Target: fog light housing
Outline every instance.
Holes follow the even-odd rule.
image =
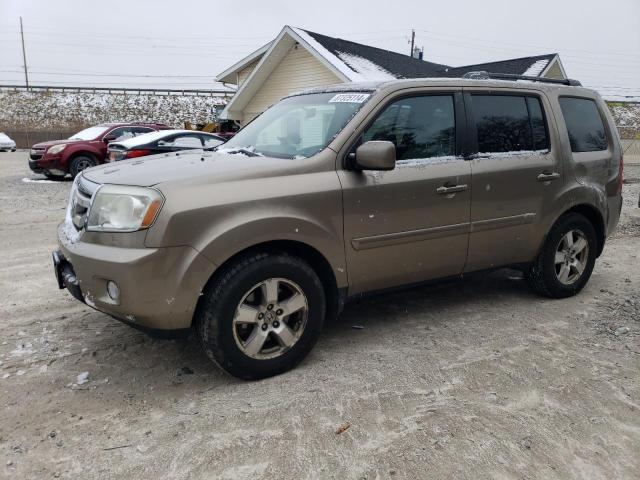
[[[119,302],[120,292],[118,285],[113,281],[111,281],[111,280],[107,282],[107,292],[109,296],[113,301],[118,302]]]

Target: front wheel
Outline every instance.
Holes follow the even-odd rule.
[[[542,294],[554,298],[565,298],[576,294],[581,291],[588,281],[592,273],[597,255],[597,239],[595,230],[591,222],[585,216],[575,213],[570,213],[561,217],[552,228],[540,253],[528,272],[527,278],[533,289]]]
[[[195,318],[201,340],[207,355],[225,371],[241,379],[258,379],[280,374],[296,366],[310,351],[319,337],[325,316],[325,294],[322,283],[312,268],[303,260],[285,253],[262,252],[241,258],[225,267],[204,291]]]
[[[96,165],[96,163],[94,159],[88,156],[82,155],[76,157],[71,161],[70,168],[70,173],[74,179],[79,173],[88,168],[92,167]]]

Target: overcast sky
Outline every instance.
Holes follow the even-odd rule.
[[[33,85],[150,86],[164,88],[212,88],[213,77],[274,37],[285,24],[382,48],[408,53],[411,28],[416,30],[416,44],[425,48],[425,59],[454,66],[539,54],[559,52],[568,75],[603,91],[614,89],[619,93],[640,96],[640,0],[481,0],[305,1],[265,0],[211,1],[111,0],[107,2],[88,0],[0,0],[0,84],[25,84],[19,30],[19,16],[23,17],[30,80]]]

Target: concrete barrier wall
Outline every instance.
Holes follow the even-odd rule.
[[[160,122],[181,129],[186,121],[196,124],[210,122],[214,117],[214,111],[223,107],[228,99],[223,96],[185,94],[160,94],[148,93],[48,91],[0,90],[0,131],[4,131],[15,139],[20,148],[26,148],[38,141],[66,138],[85,127],[105,122],[136,121]]]

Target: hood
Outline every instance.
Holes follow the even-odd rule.
[[[250,157],[238,154],[226,154],[198,151],[185,151],[183,152],[153,155],[125,161],[104,164],[84,171],[82,175],[90,181],[101,184],[111,184],[141,186],[147,187],[167,183],[187,182],[191,184],[218,183],[225,181],[263,177],[293,168],[298,163],[294,160],[258,156]]]
[[[31,148],[43,148],[45,149],[51,146],[62,144],[74,143],[79,142],[83,142],[86,140],[76,140],[63,139],[59,140],[55,140],[37,143],[32,146]]]

